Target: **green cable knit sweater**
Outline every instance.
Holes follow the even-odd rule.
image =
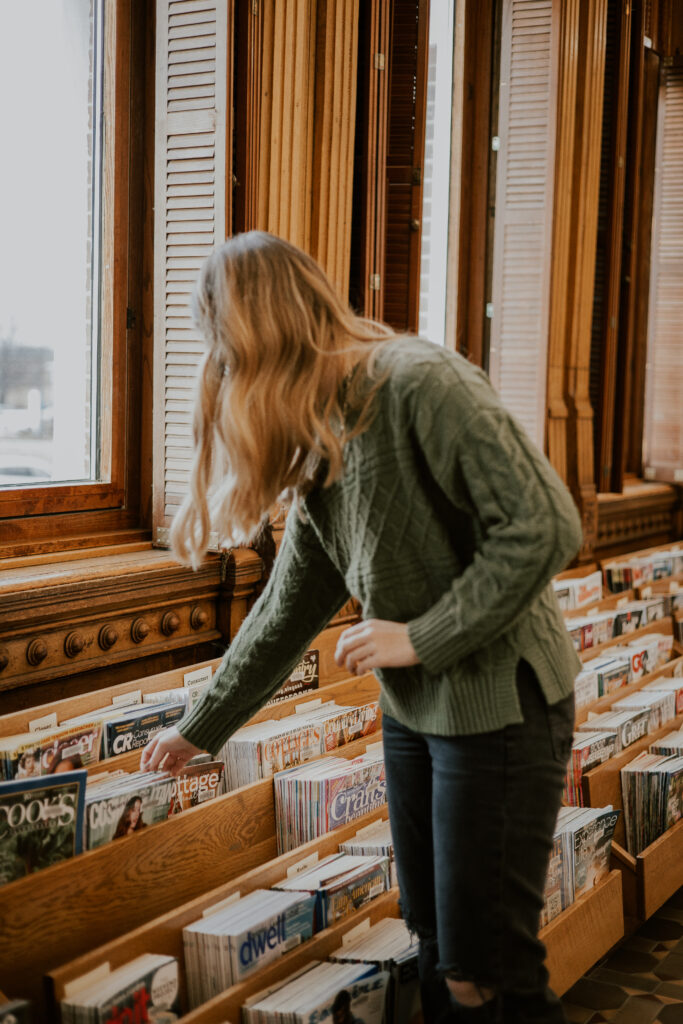
[[[208,693],[179,726],[181,734],[192,743],[213,753],[277,691],[310,643],[351,594],[361,602],[364,617],[406,622],[420,665],[379,671],[382,710],[412,729],[441,736],[491,731],[522,720],[515,682],[515,664],[523,657],[533,666],[549,705],[570,694],[579,666],[549,581],[577,553],[581,538],[580,521],[571,496],[546,459],[504,409],[484,373],[456,354],[419,339],[401,338],[387,345],[377,364],[387,374],[376,396],[376,414],[366,432],[346,443],[343,476],[330,487],[313,489],[304,502],[306,522],[292,510],[272,575],[219,666]]]

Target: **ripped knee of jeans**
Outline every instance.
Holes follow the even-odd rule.
[[[499,1020],[499,1005],[498,992],[494,987],[468,979],[459,970],[450,969],[443,972],[452,1000],[457,1007],[474,1010],[485,1007],[490,1011],[491,1020]]]

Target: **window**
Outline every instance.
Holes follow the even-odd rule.
[[[152,40],[147,24],[148,4],[121,0],[11,0],[0,7],[0,129],[3,140],[0,204],[0,555],[28,553],[39,538],[42,550],[64,546],[70,536],[139,525],[140,435],[150,411],[141,378],[143,301],[145,273],[145,225],[152,213],[151,195],[145,205],[142,168],[146,142],[146,102],[154,80],[146,69],[145,50]]]

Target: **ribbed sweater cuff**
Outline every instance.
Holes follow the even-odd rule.
[[[440,603],[440,601],[421,616],[408,622],[408,636],[420,661],[431,674],[438,674],[450,668],[469,651],[469,646],[463,636],[458,637],[452,624]]]
[[[222,705],[210,700],[208,694],[206,699],[199,702],[192,711],[179,722],[177,727],[180,734],[189,742],[201,749],[209,752],[214,755],[221,749],[225,737],[231,735],[248,719],[250,712],[241,710],[231,715],[222,714]]]

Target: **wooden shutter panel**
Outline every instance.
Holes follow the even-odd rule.
[[[644,474],[646,478],[683,483],[683,175],[681,170],[683,154],[683,66],[663,68],[659,100],[657,151],[656,158],[648,331],[648,354],[646,376],[644,447]]]
[[[507,408],[520,420],[539,447],[544,445],[554,172],[559,13],[553,0],[508,0],[504,3],[501,48],[499,126],[500,147],[497,162],[492,297],[493,310],[489,364],[491,378]]]
[[[156,543],[167,543],[167,529],[188,488],[192,451],[191,422],[196,372],[204,349],[202,338],[192,321],[189,306],[192,289],[203,260],[227,235],[226,177],[230,172],[227,152],[229,135],[227,130],[230,35],[232,20],[232,0],[157,0],[154,274],[154,535]]]

